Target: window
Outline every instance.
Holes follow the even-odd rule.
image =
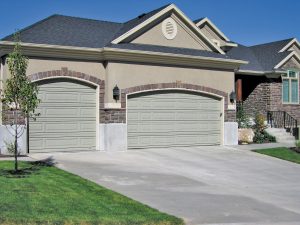
[[[283,103],[288,103],[286,104],[293,103],[291,104],[299,103],[299,92],[298,94],[299,87],[298,76],[299,78],[299,73],[293,70],[288,70],[287,73],[282,76],[282,99]]]

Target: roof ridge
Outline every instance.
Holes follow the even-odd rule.
[[[99,22],[114,23],[119,24],[123,24],[122,22],[118,22],[112,21],[103,20],[88,18],[76,16],[72,16],[59,14],[54,14],[51,16],[58,16],[72,18],[86,20]]]
[[[252,45],[253,46],[248,46],[246,47],[252,48],[253,47],[257,47],[261,46],[268,45],[280,42],[290,41],[294,39],[295,38],[289,38],[285,39],[274,41],[264,43],[260,44]]]
[[[125,22],[124,23],[124,24],[129,23],[129,22],[137,19],[141,19],[143,17],[139,17],[142,15],[144,16],[152,13],[156,11],[160,11],[165,8],[173,4],[170,3],[168,4],[167,4],[158,8],[152,10],[145,13],[141,13],[141,14]]]

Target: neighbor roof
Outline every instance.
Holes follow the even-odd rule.
[[[291,52],[279,52],[282,48],[290,42],[294,38],[287,39],[258,45],[250,46],[244,46],[239,44],[238,47],[232,49],[226,54],[232,57],[237,58],[248,61],[250,62],[246,65],[241,65],[240,70],[263,71],[272,71],[276,65],[286,58]]]

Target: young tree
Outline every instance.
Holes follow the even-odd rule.
[[[7,79],[5,85],[1,99],[4,107],[8,108],[13,111],[14,118],[11,124],[10,124],[13,130],[14,144],[15,171],[16,173],[18,170],[18,139],[23,133],[22,129],[19,129],[21,125],[18,121],[30,118],[34,118],[39,115],[34,113],[40,101],[38,98],[38,89],[36,85],[30,81],[26,75],[26,72],[28,64],[28,58],[22,55],[20,41],[17,33],[15,36],[15,45],[13,51],[8,56],[6,60],[10,74],[10,78]]]

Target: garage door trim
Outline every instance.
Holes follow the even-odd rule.
[[[160,91],[182,91],[194,93],[202,94],[216,98],[218,98],[220,101],[221,107],[221,111],[222,115],[220,119],[221,123],[221,128],[220,126],[221,131],[220,138],[221,138],[220,143],[220,145],[224,145],[224,119],[225,107],[224,109],[225,98],[224,96],[209,92],[205,91],[192,89],[182,88],[162,88],[158,89],[150,89],[139,91],[135,91],[128,93],[126,93],[126,124],[128,124],[128,103],[128,98],[132,95],[144,93],[149,93],[153,92],[154,93]]]
[[[96,114],[96,125],[95,123],[96,129],[96,138],[95,136],[96,144],[96,150],[99,150],[100,148],[100,138],[98,125],[100,116],[99,113],[100,91],[100,86],[98,83],[91,81],[87,79],[83,79],[78,77],[65,75],[57,76],[37,77],[33,76],[36,74],[32,74],[34,75],[29,76],[29,80],[30,79],[32,83],[37,83],[43,81],[49,80],[53,80],[55,79],[60,80],[67,79],[80,81],[80,82],[88,84],[95,87],[96,95],[96,99],[95,97],[96,103],[96,108],[95,106]],[[29,145],[29,132],[27,132],[27,152],[29,153],[30,150]],[[88,77],[91,79],[97,80],[101,82],[102,81],[95,77],[93,77],[88,75],[89,76],[85,76]],[[63,72],[63,67],[62,70]]]

